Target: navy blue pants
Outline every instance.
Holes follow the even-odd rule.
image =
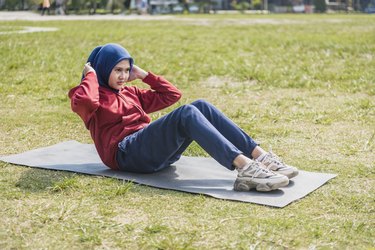
[[[195,141],[212,157],[222,165],[231,170],[234,170],[233,161],[240,153],[252,159],[251,153],[258,144],[233,122],[215,107],[211,104],[203,100],[199,100],[188,105],[184,105],[180,107],[168,114],[151,123],[146,127],[124,138],[119,144],[116,159],[121,170],[129,172],[144,173],[153,173],[169,166],[180,158],[182,154],[191,143]]]

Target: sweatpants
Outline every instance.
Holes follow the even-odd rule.
[[[170,113],[154,121],[144,128],[132,134],[125,137],[118,145],[118,149],[116,157],[120,170],[129,172],[142,173],[151,173],[159,171],[169,166],[180,158],[182,154],[191,143],[195,141],[212,157],[219,163],[230,170],[234,170],[233,161],[240,153],[252,159],[251,153],[258,144],[232,121],[211,104],[203,100],[198,100],[190,104],[181,106]]]

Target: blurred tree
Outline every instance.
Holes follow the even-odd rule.
[[[107,5],[106,9],[109,10],[113,14],[116,12],[118,11],[115,11],[123,8],[123,1],[121,0],[109,0],[107,1]]]
[[[1,3],[0,7],[1,9],[12,10],[21,10],[36,9],[40,3],[40,1],[36,0],[6,0],[4,1],[0,1]]]
[[[249,2],[247,1],[249,0],[239,0],[238,2],[234,0],[234,1],[231,2],[231,7],[236,10],[241,11],[239,12],[244,13],[246,9],[247,10],[250,9],[251,6]]]
[[[315,10],[316,12],[321,13],[325,13],[327,9],[327,6],[325,0],[314,0]]]
[[[252,0],[252,8],[256,10],[261,10],[262,8],[262,1],[260,0]]]

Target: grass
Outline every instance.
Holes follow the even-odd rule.
[[[154,119],[179,106],[199,98],[208,99],[267,148],[270,146],[289,163],[304,170],[337,173],[338,177],[306,197],[282,209],[278,209],[246,203],[225,201],[203,196],[153,188],[106,178],[27,168],[0,162],[0,249],[261,249],[268,248],[329,249],[372,249],[375,244],[375,141],[375,17],[368,15],[273,15],[264,16],[228,15],[191,16],[181,16],[177,20],[153,21],[62,21],[40,22],[22,21],[0,22],[0,31],[16,30],[23,26],[58,27],[57,32],[0,35],[0,100],[0,155],[12,154],[73,139],[87,143],[92,142],[79,117],[71,112],[67,92],[72,87],[78,84],[83,65],[90,51],[97,45],[113,42],[125,45],[140,66],[165,76],[183,91],[184,97],[174,106],[152,115]],[[191,144],[185,155],[208,156],[195,144]]]

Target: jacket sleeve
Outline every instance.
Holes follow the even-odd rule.
[[[70,90],[68,95],[71,100],[71,106],[72,110],[78,114],[82,118],[87,128],[90,119],[95,112],[99,106],[99,86],[95,72],[89,72],[82,80],[82,82],[76,87]]]
[[[182,94],[180,90],[179,90],[173,85],[168,81],[161,76],[156,75],[150,71],[148,76],[143,79],[143,82],[147,84],[151,87],[151,90],[147,90],[137,89],[138,93],[137,93],[143,109],[147,113],[151,113],[160,110],[169,106],[177,102],[181,98]]]

